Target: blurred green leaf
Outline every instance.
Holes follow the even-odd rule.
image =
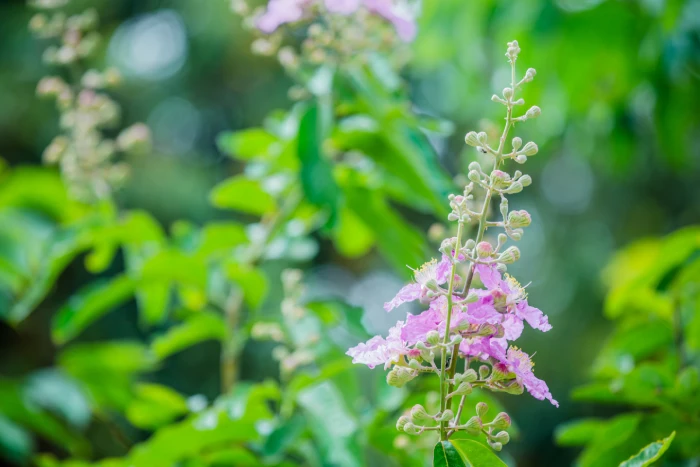
[[[296,415],[282,422],[267,438],[263,447],[263,454],[266,456],[276,456],[284,452],[288,447],[296,442],[298,437],[305,429],[305,420],[300,415]]]
[[[162,360],[177,352],[206,340],[224,340],[227,335],[227,329],[222,317],[216,313],[203,311],[193,315],[183,323],[175,326],[168,330],[165,334],[154,339],[151,347],[157,359]]]
[[[253,267],[241,265],[233,262],[230,262],[225,265],[225,272],[227,277],[238,284],[241,288],[243,293],[243,297],[247,305],[254,309],[260,307],[267,295],[268,289],[268,281],[264,273],[259,269]]]
[[[127,408],[126,415],[129,421],[138,428],[154,430],[171,422],[188,411],[185,398],[169,387],[156,384],[138,384],[135,389],[135,398]]]
[[[440,441],[434,446],[433,467],[467,467],[462,457],[453,444],[449,441]]]
[[[506,467],[505,463],[499,459],[497,455],[489,448],[480,443],[470,439],[453,438],[450,441],[461,456],[467,467]]]
[[[591,443],[586,448],[579,459],[581,467],[596,467],[602,465],[614,465],[620,462],[621,458],[629,456],[624,452],[630,450],[630,445],[634,443],[638,428],[641,418],[641,414],[623,414],[612,419],[603,429],[599,430]]]
[[[198,253],[208,257],[215,254],[230,252],[236,247],[249,242],[244,225],[232,222],[211,222],[204,226],[201,233],[201,241],[199,246]]]
[[[254,128],[235,132],[225,132],[219,135],[217,142],[219,149],[230,157],[244,161],[248,161],[255,158],[265,158],[271,154],[274,150],[280,150],[280,145],[276,137],[261,128]]]
[[[659,459],[669,448],[675,436],[676,432],[674,430],[668,437],[650,444],[645,447],[638,453],[627,460],[621,463],[619,467],[645,467],[651,465]]]
[[[256,467],[260,466],[260,460],[246,449],[242,447],[235,447],[218,450],[214,450],[210,453],[205,453],[203,457],[209,467]]]
[[[591,441],[597,434],[608,423],[604,420],[596,418],[587,418],[585,419],[575,420],[558,426],[555,432],[555,437],[558,444],[562,446],[583,446]]]
[[[337,223],[334,227],[332,235],[335,247],[343,255],[350,258],[354,258],[362,256],[369,252],[369,251],[375,243],[375,237],[371,228],[364,224],[357,215],[350,210],[344,207],[339,212],[339,218]]]
[[[63,344],[74,338],[95,321],[116,307],[124,303],[133,296],[136,286],[136,281],[127,276],[121,275],[110,280],[94,282],[72,297],[66,305],[61,308],[53,320],[52,327],[52,336],[54,341],[59,344]]]
[[[31,455],[34,449],[34,443],[32,437],[27,431],[0,414],[0,456],[14,463],[25,463]]]
[[[323,154],[323,143],[328,129],[323,120],[323,112],[333,112],[329,109],[324,109],[322,105],[329,105],[322,98],[319,105],[312,105],[303,116],[300,123],[298,139],[298,153],[301,164],[300,179],[307,200],[313,204],[330,209],[331,223],[335,221],[338,202],[339,190],[334,178],[332,168],[330,163]]]
[[[91,415],[91,409],[82,390],[74,381],[58,369],[45,369],[32,373],[26,382],[23,389],[25,400],[32,405],[39,407],[59,415],[74,427],[78,429],[84,429],[90,421]]]
[[[247,178],[243,176],[236,176],[226,180],[215,187],[211,193],[211,202],[217,207],[225,209],[231,209],[255,215],[261,215],[271,212],[275,209],[275,203],[274,198],[263,189],[259,181]]]
[[[356,307],[339,300],[312,301],[304,305],[310,310],[328,327],[342,325],[356,336],[362,338],[369,338],[370,336],[362,323],[364,311],[361,307]]]

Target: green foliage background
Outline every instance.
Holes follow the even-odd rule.
[[[444,215],[439,205],[452,183],[441,171],[458,178],[477,155],[465,148],[462,137],[469,130],[498,124],[500,108],[488,99],[500,90],[508,66],[502,56],[506,40],[518,39],[523,50],[520,62],[539,70],[524,99],[543,108],[542,117],[523,129],[541,148],[527,168],[535,184],[513,201],[533,214],[533,225],[519,244],[524,255],[511,271],[527,283],[531,303],[548,313],[554,329],[544,337],[523,336],[523,348],[537,352],[537,370],[562,406],[557,410],[524,396],[499,398],[520,428],[503,459],[521,466],[568,465],[578,452],[555,444],[553,433],[558,424],[583,417],[608,417],[624,410],[624,403],[605,406],[571,400],[567,394],[591,379],[594,360],[612,329],[603,312],[603,299],[614,280],[600,273],[615,251],[635,240],[658,237],[700,221],[700,92],[700,4],[696,1],[498,1],[426,0],[404,88],[378,91],[393,96],[409,93],[420,119],[408,126],[409,114],[389,100],[376,99],[376,84],[355,76],[355,112],[371,116],[380,126],[369,138],[354,121],[338,127],[332,139],[339,149],[360,147],[378,156],[370,181],[379,191],[362,191],[368,180],[341,175],[344,205],[363,219],[339,209],[337,222],[352,232],[340,239],[322,228],[310,236],[318,255],[287,256],[267,264],[261,273],[268,278],[270,294],[260,305],[263,313],[276,313],[281,297],[279,273],[286,265],[302,265],[314,296],[345,299],[367,307],[364,325],[373,333],[389,322],[380,307],[406,276],[402,264],[418,265],[430,243],[419,234]],[[247,154],[226,131],[256,127],[276,109],[293,109],[286,95],[290,82],[273,59],[250,55],[250,38],[223,0],[119,1],[101,2],[102,30],[108,37],[126,23],[163,10],[175,14],[185,32],[186,48],[183,65],[168,77],[130,76],[115,97],[123,105],[125,121],[146,120],[155,130],[154,154],[131,160],[135,172],[117,202],[132,213],[116,231],[95,230],[100,248],[71,262],[56,278],[44,262],[49,256],[61,263],[62,253],[96,243],[85,234],[113,215],[108,210],[92,212],[70,202],[54,172],[39,167],[41,152],[57,130],[54,105],[34,98],[35,83],[48,72],[40,60],[41,48],[26,30],[30,12],[20,0],[0,4],[0,155],[5,161],[0,174],[0,251],[21,255],[22,275],[48,293],[15,312],[31,314],[20,326],[0,325],[0,438],[6,443],[35,443],[4,420],[26,418],[42,452],[102,457],[124,455],[125,448],[101,414],[92,415],[70,378],[50,368],[58,364],[73,376],[99,387],[100,406],[132,415],[114,422],[130,441],[146,439],[149,430],[185,416],[184,398],[201,393],[211,402],[219,393],[219,329],[215,312],[181,316],[155,327],[157,338],[144,330],[144,315],[130,298],[136,285],[119,275],[126,267],[123,253],[110,262],[115,245],[139,250],[145,242],[156,242],[167,266],[150,272],[180,287],[182,301],[196,309],[200,279],[191,261],[177,254],[201,234],[210,240],[192,255],[205,256],[236,241],[236,229],[227,223],[251,219],[210,205],[210,197],[219,208],[239,208],[230,193],[243,189],[229,178],[241,174]],[[329,445],[313,444],[322,451],[361,453],[367,465],[386,465],[382,450],[394,449],[393,415],[398,406],[395,393],[362,395],[383,388],[382,372],[338,366],[346,391],[336,421],[372,434],[333,444],[348,433],[330,431]],[[282,398],[273,386],[244,386],[221,403],[228,407],[245,400],[251,413],[241,413],[234,434],[254,430],[255,421],[272,417],[262,400]],[[271,345],[250,341],[242,351],[241,379],[250,383],[278,377]],[[165,462],[182,439],[207,444],[172,425],[159,439],[151,438],[151,450],[133,453]],[[84,308],[95,297],[114,296],[116,308],[78,331],[70,318],[71,306]],[[27,388],[52,388],[66,397],[39,413],[17,414]],[[170,337],[178,322],[192,320],[207,341],[188,348]],[[305,195],[314,206],[335,198],[334,188],[301,178]],[[299,107],[294,110],[302,125],[296,145],[314,145],[308,122],[321,114]],[[292,419],[277,439],[281,447],[265,446],[273,458],[300,429]],[[322,384],[314,396],[335,404],[340,396]],[[410,137],[417,127],[425,128],[434,150]],[[420,457],[390,455],[397,465],[421,465]],[[301,162],[323,176],[323,157]],[[265,135],[252,135],[242,147],[265,146]],[[323,414],[310,412],[311,426],[325,430]],[[12,295],[1,293],[0,315],[11,309]],[[639,451],[646,439],[629,451],[615,453],[618,462]],[[257,198],[261,204],[246,207],[252,216],[266,210],[265,199]],[[99,349],[99,341],[142,342]],[[143,349],[160,341],[157,362]],[[196,228],[214,220],[222,227],[202,233]],[[158,322],[157,290],[151,295],[154,322]],[[255,298],[263,281],[244,284]],[[12,238],[32,248],[15,252]],[[98,62],[114,62],[106,47]],[[340,348],[326,353],[342,364]],[[75,338],[73,347],[59,353],[60,345]],[[190,141],[176,137],[196,127]],[[139,419],[139,408],[148,407],[149,417]],[[230,277],[255,277],[230,269]],[[341,333],[353,323],[339,318]],[[67,301],[80,290],[83,302]],[[441,119],[454,123],[451,136]],[[334,308],[322,317],[347,313]],[[592,376],[600,377],[600,356]],[[629,413],[620,421],[636,424]],[[88,269],[99,272],[99,286]],[[225,157],[227,149],[243,161]],[[329,272],[336,282],[321,280]]]

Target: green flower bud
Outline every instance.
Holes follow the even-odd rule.
[[[456,345],[460,344],[463,340],[463,338],[461,335],[457,334],[458,335],[453,336],[450,342],[451,345]]]
[[[527,82],[529,82],[533,80],[536,74],[536,70],[533,68],[528,68],[528,69],[526,72],[524,79]]]
[[[475,292],[471,291],[464,300],[464,302],[469,303],[476,303],[474,302],[478,301],[478,296]]]
[[[511,264],[520,259],[520,252],[518,248],[514,246],[511,246],[499,256],[498,261],[504,264]]]
[[[474,182],[478,182],[480,179],[480,173],[475,170],[470,170],[468,174],[469,181],[470,180]]]
[[[490,424],[494,429],[498,429],[505,430],[511,426],[511,419],[509,415],[504,412],[500,412],[493,420]],[[507,444],[507,441],[502,443]]]
[[[528,142],[524,147],[521,152],[521,154],[523,154],[527,156],[533,156],[537,154],[538,152],[538,147],[536,143],[532,142]]]
[[[469,239],[465,244],[465,248],[469,250],[475,249],[474,248],[476,244],[474,240],[473,239]]]
[[[470,171],[473,170],[479,172],[483,171],[482,170],[481,167],[479,163],[475,161],[474,161],[470,163],[468,167]]]
[[[527,156],[523,154],[519,154],[514,158],[515,162],[520,163],[518,164],[523,164],[527,162]]]
[[[402,387],[408,382],[415,378],[417,375],[415,372],[409,369],[402,367],[395,366],[387,375],[387,383],[391,386],[398,387]]]
[[[486,146],[488,141],[488,138],[486,133],[484,132],[480,132],[476,135],[478,143],[481,146]]]
[[[420,430],[417,426],[410,422],[409,422],[404,425],[403,430],[405,432],[409,434],[417,434],[421,431]]]
[[[503,392],[505,392],[509,394],[518,395],[522,394],[524,390],[523,384],[517,381],[518,380],[513,380],[506,385],[502,388]]]
[[[515,228],[526,227],[531,224],[531,216],[527,211],[523,210],[517,211],[511,211],[508,216],[508,222],[511,228]]]
[[[494,451],[500,452],[502,449],[503,445],[499,442],[494,442],[489,439],[488,442],[492,449],[496,450]]]
[[[472,391],[472,387],[469,383],[465,382],[463,382],[455,389],[454,394],[454,395],[458,396],[467,395],[471,393]]]
[[[464,426],[465,431],[472,435],[479,436],[483,428],[483,423],[479,416],[472,416],[467,422]]]
[[[471,383],[477,380],[478,378],[476,371],[470,368],[466,370],[463,374],[463,380],[469,383]]]
[[[490,370],[490,368],[486,365],[481,365],[479,368],[479,373],[480,379],[485,379],[489,376]]]
[[[439,334],[437,331],[433,330],[429,332],[428,332],[426,336],[426,341],[432,345],[436,345],[439,341]]]
[[[489,407],[488,406],[485,402],[479,402],[476,406],[476,413],[478,417],[483,418],[488,411]]]
[[[495,435],[493,439],[497,442],[503,445],[507,444],[510,440],[510,438],[509,434],[505,431],[501,431]]]
[[[445,410],[445,411],[438,415],[437,420],[439,422],[443,422],[451,420],[454,418],[454,414],[452,410],[448,409]]]
[[[485,324],[480,325],[477,332],[476,336],[487,336],[495,334],[497,331],[497,326],[493,324],[487,323],[483,323]]]
[[[501,215],[505,218],[508,214],[508,202],[507,198],[503,197],[502,197],[501,201],[500,206],[499,205]]]
[[[410,421],[408,417],[406,416],[401,416],[397,421],[396,426],[397,430],[402,431],[403,431],[406,424]]]
[[[480,146],[480,145],[476,132],[472,131],[471,131],[466,134],[465,139],[465,143],[468,145],[475,147]]]
[[[516,137],[512,139],[512,146],[515,151],[517,151],[522,145],[522,140],[520,137]]]
[[[411,359],[408,364],[409,367],[413,369],[420,369],[421,367],[421,365],[419,361],[415,359]]]
[[[505,87],[507,88],[504,88],[502,93],[506,100],[510,100],[513,96],[513,89],[509,87]]]
[[[506,380],[514,379],[516,377],[505,364],[501,363],[497,363],[492,366],[492,370],[490,378],[491,382],[496,382]]]
[[[488,258],[493,252],[493,248],[492,246],[489,242],[483,241],[476,246],[476,252],[479,258]]]
[[[533,106],[527,111],[525,116],[529,119],[532,118],[537,118],[541,113],[541,109],[537,106]]]
[[[410,412],[410,417],[412,422],[416,424],[423,424],[433,419],[427,412],[425,408],[421,404],[417,404],[413,406]]]
[[[491,181],[494,187],[500,189],[504,188],[508,186],[510,182],[510,175],[500,170],[495,170],[490,174]]]
[[[528,175],[523,175],[523,176],[519,178],[520,183],[525,187],[530,186],[532,182],[532,180],[530,176]]]

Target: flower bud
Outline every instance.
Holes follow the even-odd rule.
[[[510,194],[514,194],[518,193],[522,191],[523,187],[522,183],[519,181],[514,181],[505,191],[505,193]]]
[[[470,163],[468,167],[470,171],[474,170],[475,171],[481,172],[482,170],[480,164],[476,161],[474,161]]]
[[[454,213],[449,213],[447,219],[452,222],[460,220],[458,215]]]
[[[480,146],[485,146],[487,145],[488,139],[487,134],[484,132],[479,132],[477,135],[477,140]]]
[[[432,418],[427,412],[423,406],[419,404],[413,406],[410,412],[410,417],[412,422],[418,424],[423,424],[428,421],[432,420]]]
[[[443,422],[451,420],[454,418],[454,414],[452,410],[448,409],[445,410],[445,411],[440,414],[437,418],[438,423],[439,422]]]
[[[501,202],[499,207],[501,215],[505,218],[508,214],[508,202],[507,198],[503,197],[502,196],[501,201]]]
[[[404,415],[400,417],[397,421],[396,426],[397,430],[402,431],[403,431],[406,424],[410,422],[409,417],[408,417]]]
[[[493,94],[491,98],[492,101],[495,102],[503,104],[507,104],[507,102],[496,94]]]
[[[520,137],[516,137],[512,139],[512,145],[513,149],[517,151],[522,145],[522,140]]]
[[[465,303],[474,303],[479,300],[477,299],[479,298],[477,294],[476,293],[472,291],[473,292],[470,292],[464,300]]]
[[[523,384],[517,381],[518,380],[513,380],[503,387],[503,391],[509,394],[518,395],[522,394],[524,390]]]
[[[460,344],[463,340],[464,338],[459,334],[455,334],[457,335],[453,336],[450,342],[450,345],[456,345]]]
[[[465,139],[465,143],[468,145],[475,147],[480,146],[480,145],[476,132],[472,131],[471,131],[466,134]]]
[[[536,118],[541,115],[541,109],[537,106],[532,106],[526,113],[525,115],[527,119]]]
[[[503,233],[500,233],[498,236],[498,243],[502,245],[503,244],[507,241],[507,235]]]
[[[511,419],[508,414],[504,412],[500,412],[493,420],[490,425],[495,429],[505,430],[511,426]],[[507,444],[507,441],[502,443]]]
[[[495,334],[497,331],[497,326],[493,324],[488,323],[484,323],[479,326],[476,336],[489,336]]]
[[[421,365],[419,361],[415,359],[411,359],[408,364],[409,367],[413,369],[420,369],[421,367]]]
[[[454,394],[454,395],[458,396],[467,395],[471,393],[472,391],[472,387],[469,383],[465,382],[463,382],[455,389]]]
[[[475,170],[470,170],[468,174],[468,179],[473,182],[479,182],[480,180],[480,173]]]
[[[470,434],[476,436],[480,435],[483,428],[483,423],[479,416],[472,416],[467,422],[464,426],[465,431]]]
[[[492,246],[489,242],[483,241],[476,246],[476,251],[479,258],[485,258],[490,257],[493,252],[493,248]]]
[[[395,366],[387,375],[387,383],[391,386],[398,387],[402,387],[408,382],[415,378],[417,374],[409,369],[402,367]]]
[[[499,189],[504,188],[508,186],[510,181],[510,175],[500,170],[495,170],[491,173],[490,177],[494,187]]]
[[[417,434],[421,431],[420,430],[416,425],[410,422],[408,422],[403,426],[403,431],[409,434]]]
[[[475,241],[473,239],[469,239],[465,244],[465,248],[469,250],[470,250],[474,249],[475,245]]]
[[[500,452],[501,451],[503,446],[502,443],[498,442],[494,442],[489,439],[488,442],[492,449],[498,452]]]
[[[505,431],[501,431],[495,435],[493,439],[497,442],[503,445],[507,444],[510,440],[510,438],[509,434]]]
[[[518,241],[522,238],[523,230],[521,229],[508,229],[507,232],[511,239]]]
[[[511,211],[508,216],[508,222],[511,228],[515,228],[526,227],[531,224],[531,216],[527,211],[523,210],[517,211]]]
[[[533,68],[528,68],[527,72],[526,70],[525,78],[524,78],[526,82],[529,82],[533,80],[536,74],[536,70]]]
[[[492,370],[490,380],[494,382],[505,380],[513,379],[515,376],[510,370],[506,364],[502,363],[497,363],[492,366]]]
[[[523,154],[518,154],[514,159],[516,163],[523,164],[527,162],[527,156]]]
[[[480,379],[485,379],[489,376],[490,370],[490,368],[486,365],[481,365],[479,368],[479,373]]]
[[[503,89],[503,96],[507,99],[505,100],[510,100],[513,96],[513,89],[509,88],[511,87],[507,87]]]
[[[532,156],[536,155],[538,151],[538,147],[536,143],[535,143],[531,141],[527,143],[526,143],[521,152],[523,154],[527,156]]]
[[[427,342],[431,344],[432,345],[436,345],[439,341],[439,334],[436,330],[432,330],[427,333],[426,338]]]
[[[478,417],[483,418],[488,411],[489,409],[488,405],[484,402],[479,402],[476,406],[476,413]]]
[[[530,186],[532,182],[532,178],[528,175],[523,175],[523,176],[519,178],[520,183],[525,187]]]

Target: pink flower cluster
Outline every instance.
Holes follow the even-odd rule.
[[[506,274],[504,278],[495,263],[477,264],[474,268],[485,288],[471,290],[472,301],[455,294],[452,301],[452,310],[448,311],[447,292],[442,286],[448,280],[452,264],[451,258],[444,255],[439,263],[434,260],[415,271],[415,282],[404,286],[391,301],[383,305],[387,312],[405,303],[417,300],[428,305],[428,309],[417,315],[408,314],[405,321],[399,321],[389,332],[388,337],[375,336],[367,342],[350,349],[347,354],[353,358],[353,363],[362,363],[372,368],[382,364],[387,368],[406,359],[417,358],[421,353],[416,344],[427,341],[428,333],[435,332],[444,337],[448,312],[452,314],[450,321],[450,335],[460,334],[463,339],[459,345],[460,355],[491,363],[494,372],[511,375],[537,399],[547,399],[558,407],[545,382],[535,377],[532,369],[534,365],[529,356],[509,343],[521,336],[526,321],[532,328],[545,332],[551,329],[547,317],[538,309],[528,304],[525,289],[514,279]],[[465,260],[460,254],[459,261]]]
[[[309,8],[321,2],[329,12],[334,14],[347,15],[353,14],[363,7],[372,13],[380,16],[391,22],[402,40],[408,42],[414,39],[417,29],[415,19],[407,9],[393,0],[270,0],[264,14],[258,18],[257,26],[262,32],[270,34],[283,24],[291,23],[301,20],[305,15]]]

